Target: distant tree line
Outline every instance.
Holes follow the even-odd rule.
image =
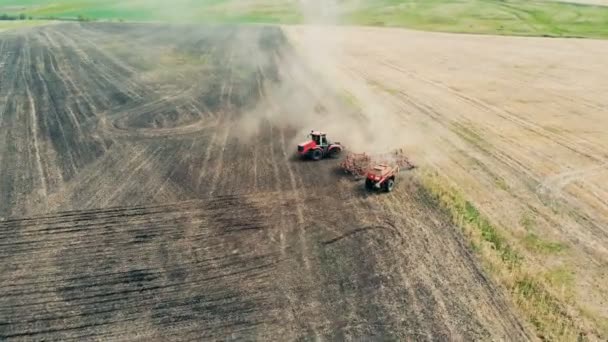
[[[22,13],[17,15],[18,14],[13,15],[9,14],[4,13],[6,14],[0,14],[0,20],[6,21],[15,20],[30,20],[34,19],[32,17]]]
[[[83,22],[96,21],[97,19],[89,17],[87,17],[83,15],[79,15],[76,17],[65,17],[49,16],[45,16],[37,17],[35,18],[41,20],[60,21],[76,21]],[[32,19],[30,16],[30,20]]]
[[[77,20],[77,21],[84,22],[93,21],[93,18],[90,18],[83,15],[78,15]]]
[[[96,19],[82,15],[78,15],[77,17],[66,18],[62,18],[54,16],[50,16],[36,17],[36,19],[45,20],[53,20],[72,21],[87,22],[91,21],[95,21]],[[9,14],[3,13],[5,14],[0,14],[0,21],[28,20],[33,20],[34,18],[23,13],[19,14]]]

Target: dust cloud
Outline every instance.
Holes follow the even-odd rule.
[[[262,48],[259,44],[259,30],[242,29],[233,38],[232,45],[243,51],[234,57],[244,59],[231,62],[264,69],[268,63],[277,63],[280,82],[265,82],[261,86],[263,93],[257,105],[239,118],[235,125],[244,140],[257,136],[261,125],[269,123],[280,128],[289,128],[296,131],[295,139],[290,142],[293,146],[305,139],[307,133],[312,129],[326,131],[331,141],[340,141],[350,150],[356,152],[383,153],[413,145],[422,137],[417,137],[398,121],[395,115],[370,87],[365,79],[349,73],[342,64],[345,59],[343,47],[346,36],[343,31],[334,29],[335,25],[340,25],[347,6],[353,2],[346,3],[334,0],[297,0],[294,4],[302,16],[304,25],[291,27],[283,31],[289,40],[285,47],[283,55],[270,60],[262,53],[255,50]],[[163,1],[139,1],[131,0],[125,6],[143,6],[146,11],[152,11],[156,17],[173,22],[179,18],[186,22],[193,20],[198,14],[193,12],[192,0],[179,0],[169,4]],[[255,4],[242,4],[251,8]],[[292,36],[292,32],[297,32],[297,37]]]
[[[241,120],[239,127],[245,137],[255,135],[258,131],[261,119],[270,121],[274,126],[294,128],[297,132],[295,139],[290,143],[294,146],[305,139],[307,133],[313,130],[321,130],[327,132],[330,140],[342,142],[352,152],[384,153],[412,145],[420,138],[404,130],[389,109],[377,96],[364,79],[348,73],[342,66],[344,59],[343,41],[348,38],[341,31],[333,28],[341,23],[341,17],[344,12],[344,5],[334,0],[325,1],[315,0],[300,0],[298,4],[305,25],[290,27],[284,30],[293,49],[277,61],[281,75],[281,83],[269,85],[265,88],[265,96],[256,107]],[[297,37],[292,34],[297,31]]]

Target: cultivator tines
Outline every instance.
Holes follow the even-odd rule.
[[[401,170],[409,170],[415,168],[415,166],[410,160],[404,153],[402,149],[400,149],[396,151],[395,150],[393,158],[393,162],[398,165]]]
[[[373,159],[373,163],[376,164],[386,165],[393,166],[398,166],[402,170],[409,170],[415,168],[414,165],[404,153],[402,149],[399,149],[392,153],[388,154],[377,155]]]
[[[356,176],[364,176],[371,165],[371,157],[365,153],[358,154],[356,153],[349,153],[345,158],[340,165],[343,170],[348,174]]]
[[[340,165],[344,172],[348,174],[360,177],[365,176],[368,170],[374,165],[380,164],[387,165],[396,165],[402,170],[409,170],[414,168],[414,165],[404,153],[401,149],[389,154],[377,155],[372,156],[366,153],[351,153],[347,155]]]

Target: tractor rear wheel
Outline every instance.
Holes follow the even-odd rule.
[[[384,190],[387,192],[391,192],[393,190],[394,186],[394,181],[393,179],[389,179],[385,182],[384,186]]]
[[[311,158],[316,161],[320,160],[322,157],[322,153],[321,149],[314,149],[311,154]]]
[[[329,150],[328,154],[330,158],[337,158],[340,154],[341,150],[338,148],[331,148],[333,149]]]

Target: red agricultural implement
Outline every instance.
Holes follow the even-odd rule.
[[[392,192],[395,182],[396,176],[399,172],[399,166],[397,165],[390,166],[385,164],[378,164],[368,171],[366,177],[365,184],[365,188],[369,190],[374,190],[381,189],[386,192]]]
[[[359,154],[353,153],[348,154],[340,164],[345,173],[353,175],[357,177],[366,177],[365,185],[367,190],[382,189],[388,192],[392,191],[396,180],[396,176],[400,170],[409,170],[415,167],[411,162],[404,154],[401,149],[391,154],[375,155],[374,156],[364,153]]]
[[[344,148],[339,142],[331,142],[326,138],[326,133],[317,131],[312,131],[308,136],[308,140],[298,145],[297,149],[299,157],[308,158],[317,161],[326,157],[337,157],[341,153]]]

